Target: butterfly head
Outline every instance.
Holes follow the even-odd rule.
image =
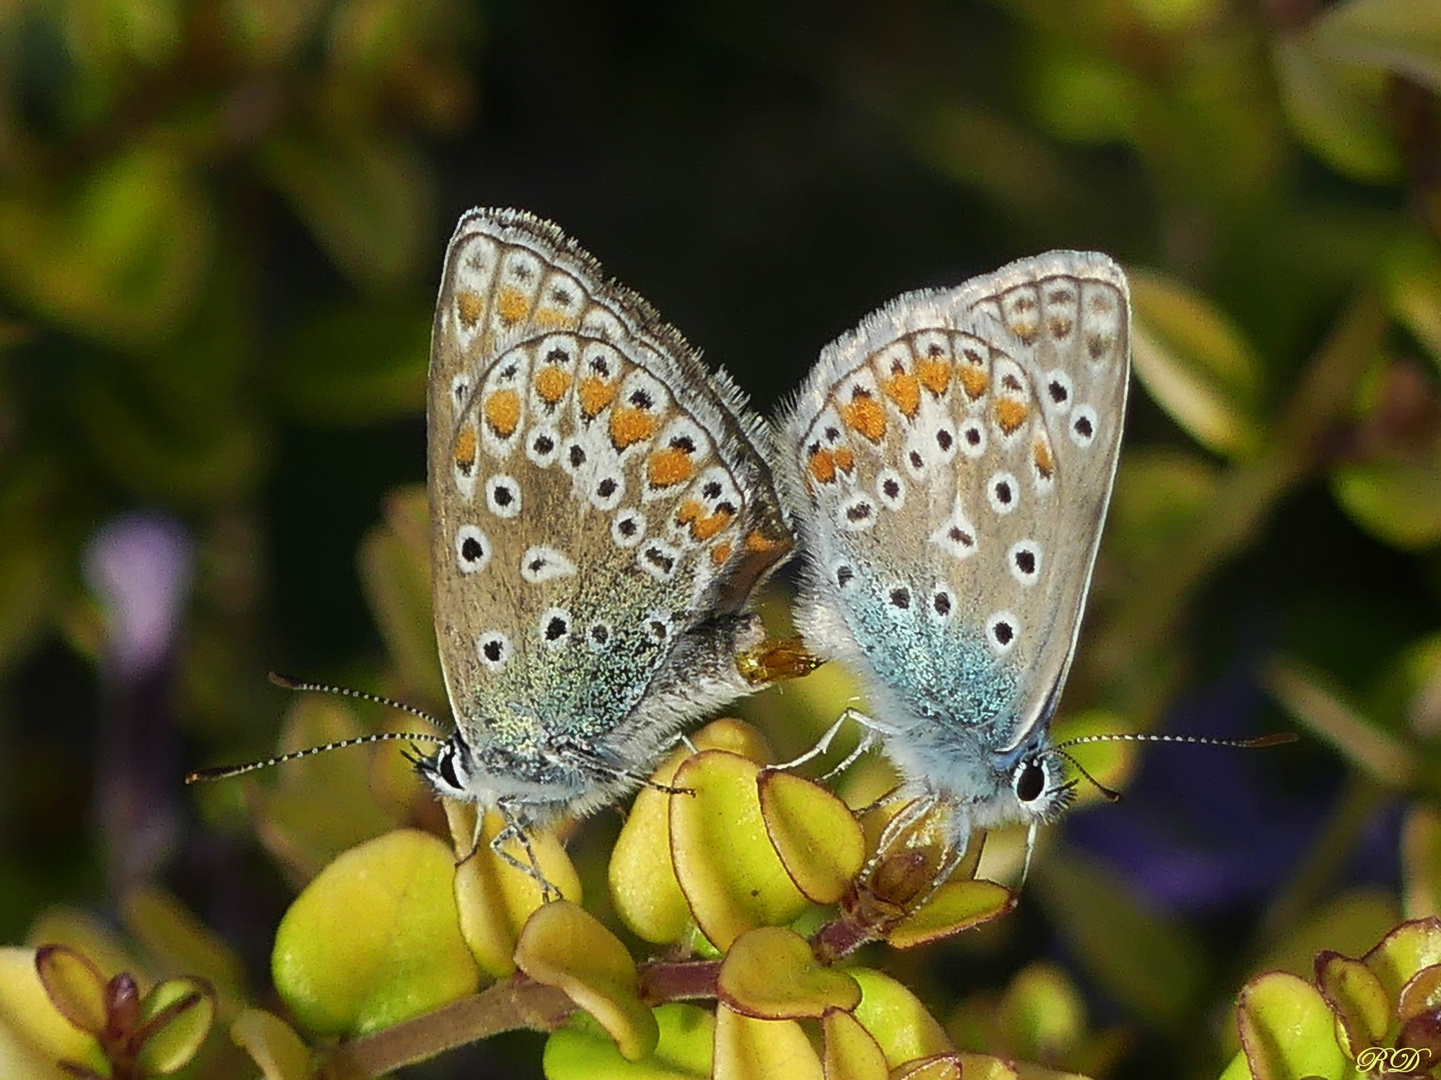
[[[1064,779],[1062,755],[1052,747],[1047,730],[1039,729],[1016,748],[992,755],[992,767],[997,777],[994,792],[989,807],[977,809],[975,824],[982,826],[1021,823],[1034,825],[1055,820],[1072,801],[1074,785]]]
[[[416,756],[413,760],[415,769],[441,797],[469,801],[474,799],[474,763],[467,743],[453,735],[428,756]]]

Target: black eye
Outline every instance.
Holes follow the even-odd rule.
[[[1035,759],[1028,759],[1021,766],[1014,779],[1014,789],[1017,796],[1023,803],[1032,802],[1042,794],[1045,781],[1045,771]]]
[[[443,748],[437,755],[436,767],[444,781],[452,788],[460,789],[462,786],[454,767],[454,751],[448,746]]]

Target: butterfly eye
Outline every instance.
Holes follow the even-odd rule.
[[[1014,775],[1013,783],[1016,796],[1023,804],[1035,801],[1043,793],[1045,782],[1045,771],[1036,759],[1031,758],[1023,761],[1018,767]]]
[[[448,745],[441,748],[436,757],[436,767],[442,779],[451,787],[455,789],[460,789],[462,785],[455,770],[454,761],[454,749]]]

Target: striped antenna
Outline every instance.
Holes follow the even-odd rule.
[[[1094,743],[1124,741],[1187,744],[1239,748],[1261,748],[1298,742],[1298,736],[1293,733],[1277,733],[1249,739],[1227,739],[1188,735],[1112,733],[1078,736],[1054,745],[1054,749],[1062,749],[1073,746]]]
[[[381,732],[337,741],[239,765],[215,767],[193,771],[184,778],[187,785],[199,782],[229,778],[297,759],[346,747],[392,741],[425,742],[439,744],[446,743],[446,738],[427,733]],[[324,693],[372,702],[407,713],[437,726],[441,726],[435,717],[417,708],[384,696],[352,689],[302,681],[272,672],[268,676],[273,685],[292,690]]]
[[[1296,742],[1299,737],[1293,733],[1277,733],[1249,739],[1227,739],[1188,735],[1111,733],[1080,736],[1055,744],[1052,748],[1073,765],[1109,802],[1119,802],[1123,794],[1101,783],[1094,777],[1066,750],[1070,747],[1092,743],[1111,742],[1140,742],[1186,744],[1235,748],[1262,748]]]

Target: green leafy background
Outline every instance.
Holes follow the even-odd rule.
[[[182,790],[186,768],[270,753],[290,700],[264,682],[270,668],[391,693],[441,711],[423,581],[402,543],[415,505],[392,492],[423,480],[423,382],[432,302],[448,230],[470,205],[518,205],[557,220],[769,408],[797,384],[819,347],[900,290],[949,283],[1053,246],[1104,249],[1133,273],[1136,383],[1118,488],[1063,723],[1239,736],[1298,728],[1303,744],[1251,754],[1160,748],[1141,756],[1135,799],[1050,830],[1017,914],[965,940],[903,955],[892,966],[964,1045],[1111,1077],[1216,1075],[1238,1046],[1229,1007],[1248,974],[1273,967],[1306,975],[1319,948],[1359,956],[1401,917],[1437,914],[1441,896],[1441,561],[1441,6],[1430,0],[1153,0],[625,5],[509,0],[12,0],[0,4],[0,940],[21,942],[72,904],[111,919],[135,885],[161,881],[242,954],[262,987],[269,942],[292,891],[340,848],[387,825],[367,792],[327,818],[284,811],[285,798],[364,788],[366,763],[335,761],[275,782],[261,851],[250,784]],[[122,527],[141,530],[179,596],[144,664],[94,569]],[[829,671],[746,704],[782,753],[802,750],[848,700],[844,677]],[[539,1040],[517,1036],[434,1063],[424,1076],[459,1075],[485,1061],[538,1070]],[[598,911],[614,816],[602,814],[570,840]],[[357,716],[324,708],[294,717],[290,734],[351,730]]]

